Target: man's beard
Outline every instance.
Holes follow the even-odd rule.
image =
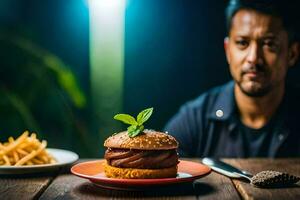
[[[248,89],[243,86],[242,82],[240,82],[236,81],[236,83],[242,92],[243,93],[248,96],[251,97],[262,97],[268,94],[272,89],[272,88],[271,84],[265,85],[266,86],[261,86],[256,88],[254,87],[256,86],[252,86],[255,88],[253,88]]]
[[[255,65],[247,65],[243,66],[241,74],[241,78],[240,80],[236,80],[236,82],[241,91],[246,95],[250,97],[262,97],[268,94],[272,89],[272,83],[264,82],[265,81],[260,82],[256,82],[259,80],[247,80],[251,82],[251,83],[247,82],[244,84],[251,84],[251,86],[244,85],[243,82],[243,76],[248,73],[253,72],[260,73],[266,81],[269,77],[269,74],[265,67],[262,65],[257,64]]]

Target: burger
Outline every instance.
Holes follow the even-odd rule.
[[[104,145],[107,149],[104,156],[106,160],[104,167],[105,175],[110,178],[137,179],[165,178],[172,177],[176,177],[177,173],[178,155],[177,150],[178,146],[178,142],[169,134],[152,130],[145,129],[135,137],[131,137],[127,130],[111,136],[105,140]]]

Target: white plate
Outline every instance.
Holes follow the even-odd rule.
[[[26,166],[0,166],[0,175],[3,174],[24,174],[42,172],[55,170],[59,168],[73,163],[78,160],[79,157],[76,153],[66,150],[61,149],[47,148],[47,150],[57,161],[57,163],[51,164],[36,165]]]

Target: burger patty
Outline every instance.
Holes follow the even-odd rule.
[[[109,165],[116,167],[123,168],[127,168],[150,169],[155,169],[168,168],[174,166],[178,164],[178,155],[176,150],[175,149],[171,150],[144,150],[122,149],[108,148],[105,153],[104,157],[107,161]]]

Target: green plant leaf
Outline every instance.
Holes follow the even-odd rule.
[[[139,130],[137,125],[132,125],[127,128],[128,134],[129,137],[133,137],[139,134],[140,132],[140,130]]]
[[[153,112],[153,108],[149,108],[140,112],[137,117],[137,120],[135,120],[135,118],[130,115],[126,114],[118,114],[114,116],[114,119],[118,120],[131,125],[127,129],[129,137],[134,137],[136,136],[144,130],[144,128],[143,123],[147,121],[149,119]]]
[[[134,137],[136,136],[144,130],[144,126],[142,125],[139,126],[133,125],[127,128],[129,137]]]
[[[31,111],[29,106],[23,101],[23,99],[18,96],[18,95],[11,92],[5,91],[0,89],[0,93],[6,95],[6,96],[10,103],[18,112],[24,121],[26,125],[29,128],[35,130],[41,134],[40,127],[39,127],[37,122],[33,115],[32,111]]]
[[[144,126],[143,125],[139,125],[138,128],[141,132],[144,130]]]
[[[82,108],[86,106],[86,97],[84,93],[81,89],[76,78],[74,73],[70,69],[70,67],[66,65],[63,61],[56,56],[39,47],[30,41],[22,38],[16,37],[12,42],[20,48],[24,50],[34,58],[38,59],[43,63],[38,67],[43,67],[54,72],[56,76],[59,85],[67,94],[74,105],[79,108]]]
[[[137,125],[138,124],[135,119],[135,118],[127,114],[118,114],[114,116],[114,119],[121,121],[127,124],[133,125]]]
[[[137,117],[137,121],[138,125],[141,125],[149,119],[153,112],[153,108],[150,108],[146,109],[140,112]]]

